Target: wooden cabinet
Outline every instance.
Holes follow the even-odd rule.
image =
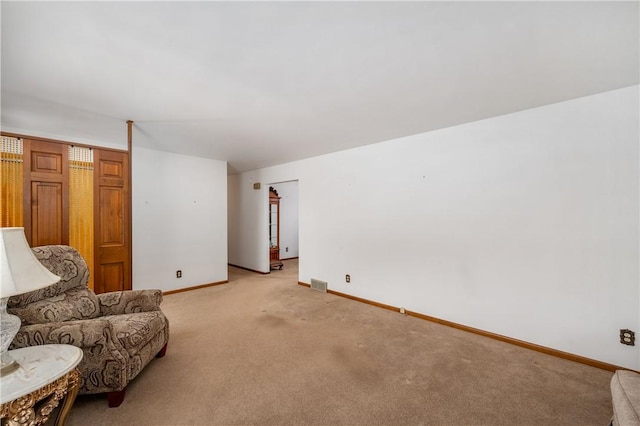
[[[92,216],[75,213],[75,220],[92,221],[90,236],[93,246],[93,288],[96,293],[132,289],[131,228],[130,158],[128,152],[92,147],[93,161],[91,174],[92,184],[88,184],[82,194],[83,198],[93,198]],[[2,134],[7,137],[22,139],[22,186],[23,224],[27,240],[32,247],[53,244],[70,245],[71,209],[70,188],[71,144],[66,142]]]
[[[270,187],[269,192],[269,234],[270,256],[270,269],[282,269],[283,265],[282,261],[280,259],[279,236],[280,232],[280,198],[276,190],[272,187]]]

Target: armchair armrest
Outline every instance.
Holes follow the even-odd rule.
[[[109,320],[97,318],[96,319],[80,320],[28,325],[22,327],[12,342],[11,349],[16,349],[22,347],[49,344],[68,344],[78,347],[83,351],[84,355],[77,368],[80,372],[80,393],[94,393],[109,392],[113,390],[120,390],[125,387],[128,380],[130,357],[115,334],[113,326]]]
[[[142,290],[120,291],[99,294],[97,295],[101,313],[103,315],[114,315],[161,310],[159,306],[163,298],[162,290],[155,290]]]
[[[11,348],[15,349],[29,346],[49,344],[70,344],[81,348],[97,346],[120,345],[114,334],[112,325],[108,320],[96,319],[91,320],[81,320],[61,322],[55,322],[40,324],[26,325],[20,328],[12,343]]]

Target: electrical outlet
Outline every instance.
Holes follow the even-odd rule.
[[[636,333],[631,330],[627,329],[621,329],[620,332],[620,343],[631,346],[635,346],[635,334]]]
[[[345,277],[345,279],[346,283],[350,283],[350,281],[351,279],[349,274],[348,273]]]
[[[176,272],[176,276],[177,278],[181,278],[182,276],[182,272],[181,270],[177,270]]]
[[[286,246],[285,252],[288,252],[289,250],[288,246],[287,248]]]

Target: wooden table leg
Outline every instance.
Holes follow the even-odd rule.
[[[80,377],[79,373],[77,369],[68,374],[70,374],[67,391],[62,405],[57,415],[55,422],[55,426],[63,426],[76,398],[79,389]]]

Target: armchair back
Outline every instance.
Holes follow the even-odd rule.
[[[37,259],[48,269],[54,274],[61,278],[59,282],[50,286],[34,291],[11,297],[8,301],[8,308],[23,307],[34,302],[60,295],[75,287],[82,287],[86,288],[89,276],[87,264],[80,254],[74,249],[68,246],[58,245],[50,245],[46,246],[38,247],[32,249]]]
[[[61,278],[59,282],[50,286],[31,292],[11,297],[8,302],[8,311],[21,318],[23,324],[40,324],[97,318],[100,314],[100,305],[97,297],[87,286],[89,273],[86,262],[76,250],[68,246],[50,245],[32,249],[36,257],[46,268]]]

